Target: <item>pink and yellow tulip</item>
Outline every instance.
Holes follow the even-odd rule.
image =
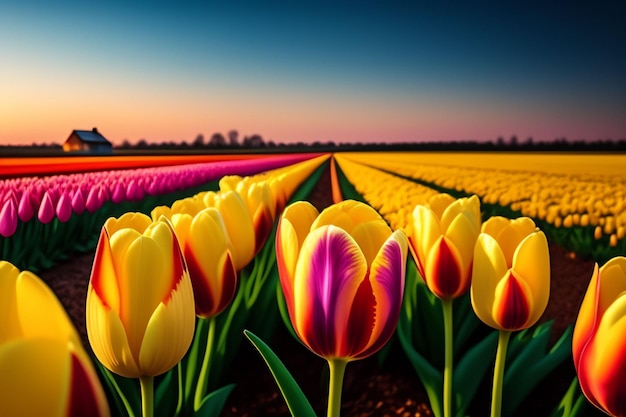
[[[105,222],[100,236],[88,289],[86,309],[86,324],[89,341],[96,356],[105,367],[120,375],[133,378],[159,375],[170,369],[184,356],[192,340],[195,324],[194,298],[191,281],[175,234],[167,221],[152,222],[148,216],[138,213],[126,213],[118,219],[110,218]]]
[[[279,222],[276,245],[276,253],[281,283],[292,324],[299,338],[311,351],[324,358],[354,360],[370,356],[376,352],[388,341],[396,327],[402,301],[407,247],[406,237],[402,231],[393,232],[376,211],[368,205],[350,200],[329,207],[320,213],[309,202],[296,202],[286,208]]]
[[[7,261],[0,261],[0,313],[3,324],[0,329],[0,410],[6,416],[108,416],[110,412],[105,395],[95,370],[84,348],[76,330],[56,296],[38,277],[28,271],[20,271]]]
[[[543,313],[547,305],[550,291],[550,261],[547,241],[543,232],[537,229],[532,219],[524,217],[513,220],[496,216],[485,221],[475,246],[471,290],[471,298],[473,309],[482,321],[496,330],[515,331],[533,326]]]
[[[437,194],[430,199],[428,205],[418,205],[413,209],[412,220],[408,228],[408,235],[409,243],[419,271],[429,289],[440,298],[447,299],[456,298],[465,293],[470,286],[473,250],[476,239],[480,231],[481,219],[480,202],[477,196],[456,199],[446,194]]]
[[[572,350],[574,363],[582,391],[592,404],[612,416],[626,416],[626,337],[626,262],[626,257],[619,256],[611,259],[599,269],[597,264],[580,308],[573,333]]]

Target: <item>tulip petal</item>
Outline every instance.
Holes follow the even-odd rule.
[[[58,416],[65,415],[71,374],[71,365],[70,356],[67,351],[67,342],[58,340],[42,339],[23,339],[0,345],[0,408],[5,416]]]
[[[323,357],[337,357],[337,351],[346,351],[347,326],[351,308],[351,302],[367,273],[366,261],[358,245],[350,235],[340,228],[330,225],[312,231],[305,240],[296,266],[294,288],[296,328],[302,341],[314,352]],[[366,311],[363,316],[367,317]]]
[[[547,240],[543,232],[533,232],[521,241],[514,255],[512,265],[512,269],[516,275],[520,276],[529,286],[533,303],[533,307],[528,322],[528,326],[534,325],[544,312],[548,303],[550,291],[550,260]]]
[[[154,376],[159,375],[170,369],[180,361],[188,349],[191,343],[195,326],[195,311],[192,286],[189,277],[185,275],[179,278],[178,286],[173,292],[167,303],[159,304],[147,324],[139,355],[139,367],[143,375]]]
[[[17,311],[24,336],[31,338],[46,338],[72,342],[76,345],[81,345],[82,343],[74,326],[61,303],[50,288],[42,281],[29,271],[24,271],[19,274],[16,284]]]
[[[241,270],[253,259],[255,252],[255,233],[252,219],[244,203],[239,194],[233,191],[227,191],[219,194],[219,198],[216,199],[215,206],[221,214],[230,239],[234,244],[233,258],[237,271]]]
[[[16,288],[17,278],[20,272],[18,268],[6,261],[0,261],[0,305],[2,308],[4,318],[3,323],[0,327],[0,344],[6,341],[22,336],[22,331],[20,323],[18,319],[16,293]]]
[[[94,291],[98,294],[99,299],[114,311],[119,311],[120,299],[119,289],[117,279],[117,274],[113,260],[113,255],[111,251],[109,235],[107,229],[103,226],[97,246],[90,279],[90,283],[93,287]]]
[[[382,348],[388,341],[395,331],[402,304],[405,279],[405,269],[408,243],[404,232],[398,230],[391,235],[381,248],[372,265],[369,278],[375,300],[375,319],[367,349],[357,353],[359,357],[368,357]],[[355,315],[354,320],[350,320],[351,326],[359,322],[358,311],[354,309]]]
[[[437,242],[433,245],[426,261],[425,280],[430,290],[436,295],[441,298],[454,298],[464,293],[469,287],[469,274],[463,273],[461,256],[456,246],[445,237],[440,237]]]
[[[623,337],[626,332],[626,294],[621,294],[611,305],[602,316],[597,330],[582,354],[581,360],[577,369],[582,390],[589,399],[595,404],[612,415],[626,415],[626,398],[624,390],[623,377],[626,373],[626,344]]]
[[[341,228],[351,235],[354,228],[358,225],[370,222],[379,222],[386,224],[378,212],[370,206],[354,200],[346,200],[339,203],[329,206],[321,212],[311,227],[312,230],[327,225],[334,225]]]
[[[93,351],[99,361],[108,369],[120,375],[130,378],[136,378],[142,375],[137,365],[137,362],[131,351],[124,326],[115,312],[105,305],[91,285],[88,289],[86,307],[86,326],[88,338]]]
[[[281,285],[290,314],[292,313],[293,297],[293,283],[298,256],[303,242],[310,230],[312,224],[319,213],[315,207],[310,203],[306,201],[298,201],[286,207],[282,215],[277,228],[276,239],[276,260],[278,268]]]
[[[504,277],[508,269],[504,255],[497,242],[491,235],[482,232],[477,239],[474,252],[471,291],[471,301],[475,312],[481,321],[494,328],[498,328],[498,324],[494,320],[492,313],[492,307],[494,303],[495,295],[495,289],[500,279]]]
[[[372,265],[372,264],[380,249],[390,235],[391,231],[388,225],[383,222],[369,222],[356,225],[352,230],[350,234],[355,240],[359,246],[365,257],[368,265]]]
[[[68,416],[109,416],[110,414],[106,396],[98,381],[98,377],[88,360],[87,355],[77,355],[76,352],[72,352],[71,359],[71,367],[72,371],[71,378],[71,387],[68,402],[69,409],[67,413]]]
[[[530,327],[529,321],[533,310],[533,303],[532,292],[526,282],[509,270],[504,278],[496,285],[495,298],[492,315],[500,330],[515,331]]]

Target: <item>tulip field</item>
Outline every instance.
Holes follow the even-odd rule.
[[[625,303],[626,279],[626,155],[405,152],[286,153],[282,154],[95,156],[2,159],[0,167],[0,315],[0,416],[190,416],[279,415],[229,402],[239,388],[230,371],[238,362],[257,363],[279,393],[283,412],[299,417],[357,415],[344,398],[368,398],[366,393],[354,393],[348,376],[358,363],[375,359],[380,370],[401,363],[403,373],[415,378],[422,403],[400,397],[397,404],[372,403],[362,415],[429,415],[438,417],[539,415],[548,417],[626,415]],[[576,302],[576,318],[558,333],[545,313],[551,296],[551,248],[562,248],[572,260],[596,263],[585,282],[586,293]],[[86,293],[78,300],[63,300],[38,276],[72,262],[78,256],[89,255],[92,265],[79,280]],[[313,385],[323,386],[324,398],[315,398],[290,369],[289,349],[280,348],[288,337],[311,368],[321,364]],[[259,375],[249,375],[244,398],[255,398],[255,381],[259,381],[258,392],[268,392]],[[79,303],[81,320],[71,317],[63,303]],[[551,383],[556,375],[566,375],[566,383]],[[541,391],[548,385],[556,392],[546,398]]]

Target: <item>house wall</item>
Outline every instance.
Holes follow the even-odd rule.
[[[85,151],[89,150],[88,145],[79,139],[76,134],[72,134],[66,141],[63,145],[63,149],[65,152],[80,151]]]

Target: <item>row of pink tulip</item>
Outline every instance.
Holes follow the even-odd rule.
[[[301,154],[297,155],[279,155],[247,160],[235,160],[210,163],[170,166],[131,170],[93,172],[79,174],[11,179],[0,182],[4,201],[0,205],[0,258],[10,261],[19,268],[36,271],[48,267],[72,253],[92,250],[96,245],[98,232],[107,217],[120,215],[128,211],[148,213],[157,205],[169,203],[202,190],[215,189],[219,178],[229,174],[248,175],[294,164],[300,161],[314,159],[318,154]]]
[[[239,160],[194,164],[112,171],[104,171],[42,177],[25,177],[0,181],[0,235],[7,237],[16,232],[18,221],[27,222],[36,217],[42,223],[46,224],[56,218],[62,222],[67,222],[73,213],[82,214],[85,210],[92,214],[109,201],[116,204],[128,201],[139,201],[148,196],[158,196],[196,187],[229,174],[249,175],[297,162],[315,156],[310,154],[283,155],[251,160]]]

